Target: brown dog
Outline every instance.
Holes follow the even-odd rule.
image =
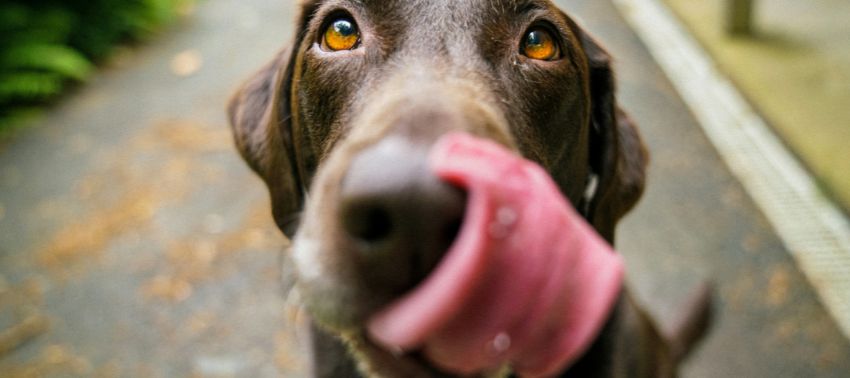
[[[314,374],[320,376],[358,376],[347,357],[353,356],[362,375],[391,377],[446,376],[414,353],[401,356],[375,347],[362,332],[369,315],[415,286],[433,269],[453,240],[464,212],[464,193],[436,179],[427,170],[425,159],[430,146],[447,131],[462,131],[495,141],[544,167],[561,190],[599,234],[613,244],[616,222],[635,205],[643,190],[647,155],[634,125],[617,106],[609,55],[579,26],[547,0],[495,0],[473,1],[437,0],[303,0],[294,42],[243,86],[231,102],[229,112],[237,144],[244,158],[269,186],[276,223],[294,241],[293,254],[298,289],[313,320],[322,327],[315,330]],[[675,325],[660,332],[625,291],[597,340],[564,375],[586,377],[669,377],[704,330],[708,315],[708,290],[703,290]]]

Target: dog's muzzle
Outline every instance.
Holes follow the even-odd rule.
[[[428,147],[401,137],[390,137],[368,147],[354,157],[342,182],[340,193],[339,221],[348,245],[347,252],[352,254],[364,288],[371,292],[397,296],[411,289],[431,272],[452,244],[461,225],[466,201],[464,192],[438,179],[427,167]]]

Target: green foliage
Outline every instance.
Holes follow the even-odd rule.
[[[55,73],[47,72],[17,72],[17,73],[0,76],[0,102],[7,103],[17,101],[36,101],[48,99],[60,93],[63,87],[64,83],[63,77]]]
[[[57,74],[70,79],[81,81],[86,79],[91,72],[92,66],[89,60],[79,52],[67,46],[34,42],[13,46],[0,53],[0,67],[27,73],[35,71],[43,71]]]
[[[1,0],[0,5],[0,132],[22,119],[30,116],[35,108],[55,98],[69,86],[86,80],[92,73],[94,63],[107,56],[116,44],[128,41],[142,40],[154,34],[160,26],[174,20],[179,8],[193,0]]]

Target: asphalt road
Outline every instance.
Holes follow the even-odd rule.
[[[195,16],[151,44],[123,54],[88,85],[67,98],[34,127],[0,149],[0,329],[17,329],[20,338],[0,347],[0,376],[301,376],[303,365],[298,338],[290,325],[299,319],[279,279],[280,252],[287,242],[272,226],[265,190],[232,149],[223,106],[235,86],[290,39],[293,4],[279,0],[207,0],[200,5]],[[560,2],[606,44],[616,59],[622,105],[636,118],[653,155],[648,190],[639,207],[621,224],[617,248],[626,256],[630,283],[646,306],[662,321],[674,315],[678,304],[701,279],[716,282],[716,320],[709,336],[682,369],[684,377],[846,377],[850,371],[850,348],[769,226],[738,183],[731,177],[691,116],[642,45],[608,1],[572,0]]]

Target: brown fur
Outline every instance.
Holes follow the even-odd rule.
[[[317,272],[298,274],[298,287],[316,323],[316,376],[357,376],[336,340],[344,340],[363,371],[375,376],[443,376],[416,356],[396,356],[373,346],[361,333],[365,317],[400,294],[364,283],[364,271],[375,268],[374,261],[357,258],[339,225],[340,189],[358,157],[387,140],[403,140],[417,150],[425,150],[445,131],[465,131],[500,143],[545,167],[564,194],[606,240],[613,244],[616,224],[637,202],[643,190],[647,155],[635,125],[617,105],[610,56],[590,35],[548,1],[493,0],[477,2],[442,0],[379,1],[375,0],[302,0],[294,42],[275,57],[237,92],[228,108],[236,142],[243,157],[269,187],[274,217],[282,232],[295,239],[294,257]],[[626,291],[593,347],[564,375],[588,377],[674,377],[676,366],[704,330],[708,312],[709,295],[698,296],[676,327],[662,334]],[[317,43],[326,19],[344,10],[352,15],[363,33],[362,47],[351,51],[331,53],[321,51]],[[545,23],[559,35],[564,58],[556,62],[534,62],[517,54],[520,39],[529,26]],[[598,184],[594,196],[584,197],[591,176]],[[389,277],[407,282],[416,278],[411,275]]]

